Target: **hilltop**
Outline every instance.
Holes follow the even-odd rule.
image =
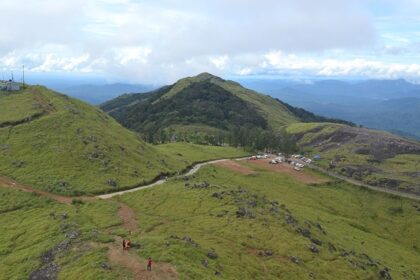
[[[219,136],[221,132],[229,132],[236,131],[232,134],[237,135],[240,129],[253,131],[258,130],[273,131],[278,130],[286,125],[303,121],[329,121],[327,119],[314,115],[301,109],[295,108],[276,99],[245,88],[236,82],[225,80],[207,73],[203,73],[196,76],[182,79],[172,85],[163,87],[155,91],[143,94],[127,94],[105,103],[100,107],[126,127],[147,135],[160,135],[162,131],[174,135],[201,133],[206,135]]]
[[[419,174],[420,144],[388,133],[357,127],[349,122],[321,117],[303,109],[294,107],[281,101],[245,88],[235,82],[225,80],[207,73],[182,79],[176,83],[145,94],[133,94],[125,95],[103,104],[102,108],[126,127],[141,133],[148,142],[181,141],[198,141],[215,145],[226,144],[234,146],[249,147],[255,150],[271,149],[289,153],[299,150],[309,155],[321,154],[324,159],[318,162],[322,167],[368,184],[375,186],[419,194],[420,186],[418,182]]]
[[[0,176],[5,176],[46,191],[70,195],[75,195],[111,192],[144,184],[153,180],[163,174],[171,174],[182,170],[192,163],[187,154],[181,155],[169,155],[150,145],[141,140],[136,133],[128,130],[119,124],[100,109],[64,95],[52,91],[42,86],[31,86],[24,90],[14,93],[0,93],[0,168]],[[225,155],[239,155],[238,151],[230,151],[222,148],[211,154],[210,158]],[[204,154],[199,149],[189,146],[192,153]],[[203,155],[202,160],[206,160],[209,156]]]

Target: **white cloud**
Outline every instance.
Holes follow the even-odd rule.
[[[142,1],[128,0],[15,0],[2,3],[2,22],[8,22],[0,27],[0,68],[20,68],[23,63],[32,71],[55,72],[92,72],[138,82],[151,82],[156,83],[172,81],[181,77],[207,71],[222,75],[238,74],[247,75],[254,73],[288,71],[297,75],[304,72],[320,75],[416,75],[418,66],[405,62],[385,63],[383,58],[405,54],[405,46],[395,44],[408,44],[406,36],[387,31],[378,35],[373,17],[367,2],[382,6],[383,0],[318,0],[267,0],[263,1],[247,0],[182,0],[146,0]],[[406,7],[418,7],[415,0],[403,0],[401,6],[394,1],[386,0],[387,5],[398,7],[401,14],[414,16],[415,12]],[[360,54],[364,54],[358,59],[345,57]],[[378,44],[376,40],[385,40],[385,44]]]
[[[152,49],[145,47],[122,47],[124,48],[119,48],[114,50],[115,55],[115,59],[122,65],[126,65],[130,63],[137,64],[135,63],[145,64],[147,63],[149,55],[152,53]]]
[[[209,59],[212,64],[218,68],[222,70],[224,69],[228,61],[229,57],[226,55],[223,56],[211,57]]]

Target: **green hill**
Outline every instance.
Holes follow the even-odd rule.
[[[402,138],[389,133],[337,124],[327,123],[299,123],[288,126],[288,132],[292,134],[294,139],[303,151],[310,155],[318,154],[322,155],[322,159],[316,163],[325,168],[345,176],[360,180],[370,185],[387,188],[395,190],[420,194],[420,143]]]
[[[294,108],[280,101],[245,88],[233,81],[227,81],[207,73],[183,79],[172,85],[161,88],[153,92],[142,94],[131,94],[122,96],[103,104],[102,108],[126,127],[150,136],[161,138],[161,130],[170,137],[198,133],[220,137],[221,132],[230,132],[235,135],[239,134],[238,130],[257,130],[274,131],[289,124],[307,120],[308,116],[311,121],[325,120],[301,109]]]
[[[20,182],[51,192],[71,195],[110,192],[139,185],[153,180],[162,174],[178,172],[193,163],[188,156],[167,156],[157,148],[143,142],[137,134],[124,128],[113,119],[99,109],[82,102],[54,92],[40,86],[32,86],[25,90],[15,93],[0,93],[0,176],[10,177]],[[198,155],[203,155],[201,161],[209,158],[236,156],[242,153],[237,150],[230,151],[224,148],[214,149],[210,155],[198,151]],[[190,147],[192,153],[198,149]]]

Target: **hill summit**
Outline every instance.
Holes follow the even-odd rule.
[[[148,93],[140,94],[127,94],[105,103],[101,107],[126,127],[150,136],[154,136],[174,130],[176,135],[188,135],[200,133],[206,135],[220,135],[220,133],[233,133],[238,136],[239,131],[274,131],[289,124],[307,120],[314,121],[328,121],[301,109],[295,108],[271,97],[245,88],[235,82],[226,80],[208,73],[203,73],[196,76],[184,78],[173,84]],[[169,133],[171,137],[175,133]]]
[[[100,109],[64,95],[52,91],[42,86],[31,86],[26,89],[12,93],[0,92],[0,165],[1,175],[5,176],[46,191],[70,195],[89,194],[115,191],[124,188],[128,188],[151,181],[162,174],[178,171],[176,167],[180,163],[175,163],[167,156],[160,153],[157,149],[138,138],[137,134],[124,128]]]

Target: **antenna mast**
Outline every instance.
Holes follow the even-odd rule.
[[[22,75],[23,73],[22,80],[23,88],[25,88],[25,67],[23,64],[22,69]]]

